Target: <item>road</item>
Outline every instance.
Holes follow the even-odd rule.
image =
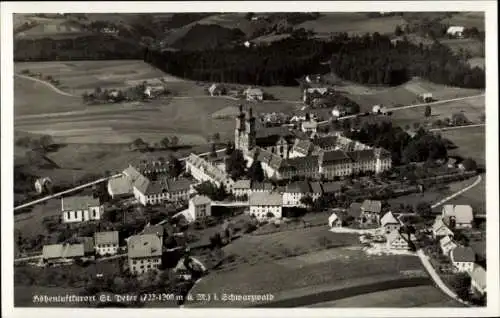
[[[77,190],[83,189],[88,187],[108,180],[112,178],[118,177],[122,174],[117,174],[112,176],[108,177],[101,178],[97,180],[78,186],[67,190],[50,195],[30,202],[14,207],[14,211],[36,204],[46,201],[50,199],[56,198],[69,193],[73,192]]]
[[[482,176],[480,174],[477,179],[470,185],[466,187],[443,199],[436,203],[431,206],[432,209],[437,207],[458,196],[469,190],[474,187],[478,185],[482,180]]]
[[[482,127],[486,125],[484,124],[474,124],[472,125],[468,125],[449,127],[439,128],[435,128],[428,130],[431,131],[444,131],[461,129],[478,127]]]
[[[446,103],[463,100],[472,99],[485,96],[485,94],[478,94],[480,95],[475,95],[458,98],[450,99],[446,100],[442,100],[434,102],[417,104],[404,106],[389,108],[388,107],[387,111],[392,112],[400,110],[408,109],[427,106],[433,106]],[[348,115],[350,116],[346,116],[338,118],[338,120],[342,120],[356,117],[358,115]],[[330,121],[326,120],[317,123],[321,125],[326,124]]]
[[[34,81],[39,83],[48,87],[55,92],[61,95],[72,97],[78,97],[78,96],[65,92],[61,90],[52,84],[46,81],[20,74],[14,74],[14,76],[25,79]]]

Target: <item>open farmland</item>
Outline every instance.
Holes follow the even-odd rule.
[[[479,31],[485,31],[485,16],[484,12],[460,12],[454,14],[449,18],[443,19],[442,23],[446,24],[455,25],[460,25],[465,27],[470,28],[476,27]]]
[[[485,113],[485,99],[483,95],[476,98],[454,101],[433,105],[429,106],[431,107],[432,114],[430,118],[425,118],[424,113],[426,107],[418,107],[405,109],[394,111],[391,117],[391,120],[401,126],[410,125],[416,122],[422,123],[433,122],[439,119],[450,118],[453,114],[462,112],[466,116],[468,120],[474,123],[479,123],[481,114]],[[462,132],[458,132],[460,135]]]
[[[465,158],[470,157],[477,161],[480,164],[485,164],[485,150],[486,144],[485,131],[485,127],[475,127],[471,128],[453,130],[443,131],[441,133],[442,137],[451,140],[458,148],[451,151],[451,154],[457,154]]]
[[[435,287],[431,286],[419,286],[415,287],[400,288],[391,290],[378,292],[352,297],[342,299],[334,301],[316,304],[308,306],[312,308],[339,307],[397,307],[401,308],[414,307],[464,307],[461,304],[453,300],[448,297]]]
[[[397,25],[405,25],[406,21],[402,18],[398,16],[371,18],[367,18],[367,13],[344,12],[346,13],[323,13],[317,20],[307,21],[294,27],[297,28],[303,28],[307,30],[312,30],[320,36],[324,36],[336,32],[346,32],[351,35],[356,34],[364,34],[368,32],[378,32],[382,34],[393,33]]]
[[[468,63],[469,65],[474,68],[474,67],[478,67],[482,69],[485,69],[485,58],[483,57],[475,57],[470,59],[469,58]]]
[[[38,72],[45,76],[51,76],[55,79],[60,81],[62,90],[74,95],[79,96],[84,92],[88,92],[92,91],[97,87],[104,89],[120,88],[131,87],[143,81],[159,80],[160,78],[164,78],[168,81],[174,81],[179,80],[172,77],[165,78],[165,74],[140,60],[109,60],[107,61],[82,61],[60,62],[25,62],[15,63],[14,69],[17,74],[26,69],[32,72]]]
[[[446,39],[439,42],[444,45],[448,46],[453,52],[457,53],[461,51],[467,52],[473,57],[485,57],[485,44],[477,39]]]

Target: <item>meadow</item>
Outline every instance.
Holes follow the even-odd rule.
[[[485,127],[473,127],[460,130],[456,130],[442,131],[441,133],[442,137],[446,138],[452,141],[458,148],[451,151],[451,154],[457,154],[465,158],[470,157],[477,161],[480,164],[485,164],[486,152],[486,148]]]

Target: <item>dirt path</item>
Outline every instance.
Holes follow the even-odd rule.
[[[52,84],[48,82],[39,79],[19,74],[14,74],[14,76],[25,79],[37,82],[42,84],[48,87],[58,94],[71,97],[80,97],[63,91],[58,88]]]

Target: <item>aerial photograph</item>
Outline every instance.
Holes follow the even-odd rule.
[[[486,201],[485,12],[242,12],[94,13],[13,13],[14,159],[14,307],[133,308],[284,308],[297,307],[320,308],[456,308],[487,306],[486,243]]]

